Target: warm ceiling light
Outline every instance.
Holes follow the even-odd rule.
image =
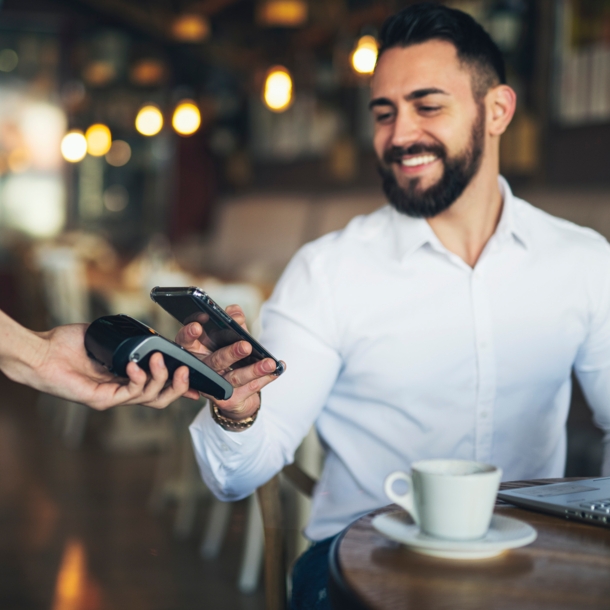
[[[260,5],[257,16],[258,22],[262,25],[273,27],[297,27],[304,24],[307,20],[308,14],[308,4],[303,0],[267,0]]]
[[[138,113],[135,122],[136,129],[139,133],[146,136],[154,136],[163,128],[163,117],[159,108],[153,105],[147,105],[142,107]]]
[[[90,155],[98,157],[103,156],[110,150],[112,142],[110,129],[105,124],[94,124],[87,129],[85,136],[87,143],[87,151]]]
[[[148,58],[146,59],[142,59],[134,64],[130,71],[130,79],[136,84],[142,86],[152,86],[160,84],[165,78],[167,74],[165,64],[160,60],[153,58]]]
[[[98,61],[93,61],[86,65],[82,73],[83,78],[89,85],[96,86],[105,86],[114,80],[117,76],[117,72],[113,63],[109,61],[100,60]]]
[[[172,119],[172,125],[176,132],[182,135],[191,135],[197,131],[201,123],[201,117],[200,112],[197,106],[193,101],[181,101],[175,110]]]
[[[127,142],[120,140],[113,141],[111,146],[105,157],[107,162],[114,167],[120,167],[125,165],[131,158],[131,147]]]
[[[353,69],[360,74],[373,74],[377,60],[378,50],[377,40],[372,36],[366,34],[359,39],[351,58]]]
[[[281,66],[275,66],[269,70],[264,86],[263,99],[268,108],[275,112],[283,112],[289,107],[292,101],[292,93],[293,85],[291,76],[288,70]]]
[[[73,163],[81,161],[85,156],[87,152],[87,141],[82,131],[78,130],[72,130],[63,137],[61,144],[61,154],[65,160]]]
[[[209,35],[210,31],[210,25],[208,20],[202,15],[196,14],[186,14],[180,15],[173,21],[171,29],[172,34],[175,39],[181,42],[192,43],[196,43],[204,41]]]

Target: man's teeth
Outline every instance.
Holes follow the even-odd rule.
[[[435,161],[437,157],[434,155],[429,154],[427,155],[423,155],[415,157],[408,158],[401,161],[402,165],[408,167],[412,167],[427,164]]]

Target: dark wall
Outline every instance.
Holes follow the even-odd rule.
[[[588,186],[601,185],[610,185],[610,124],[596,124],[569,128],[552,127],[549,134],[545,152],[547,173],[546,177],[549,185],[560,184],[566,184]]]

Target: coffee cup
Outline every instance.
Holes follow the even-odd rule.
[[[395,472],[386,477],[384,489],[389,498],[408,512],[423,533],[433,537],[451,540],[475,540],[483,537],[488,530],[502,473],[501,469],[495,466],[473,461],[436,459],[415,462],[412,466],[411,475],[400,471]],[[393,486],[399,481],[407,482],[408,488],[405,493],[397,493]]]

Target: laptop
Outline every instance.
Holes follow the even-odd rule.
[[[516,506],[601,526],[610,527],[610,477],[600,478],[584,479],[580,481],[568,482],[519,488],[500,491],[497,497]]]

